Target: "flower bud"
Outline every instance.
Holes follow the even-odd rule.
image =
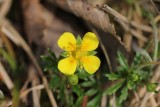
[[[69,75],[68,80],[71,85],[77,85],[78,84],[78,80],[79,80],[77,75],[75,74],[74,74],[70,76]]]

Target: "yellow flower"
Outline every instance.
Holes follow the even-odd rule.
[[[58,41],[58,46],[62,49],[66,51],[67,55],[67,57],[59,61],[58,65],[58,69],[63,73],[66,75],[71,75],[75,73],[77,67],[84,68],[87,73],[92,74],[96,72],[100,65],[100,61],[99,58],[91,54],[89,54],[89,52],[92,53],[98,46],[99,42],[95,34],[91,32],[86,33],[83,38],[84,39],[80,40],[80,44],[77,38],[77,41],[73,34],[69,32],[66,32],[62,34]]]

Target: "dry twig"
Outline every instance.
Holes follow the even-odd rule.
[[[3,0],[2,2],[2,6],[0,8],[0,24],[2,22],[9,10],[11,6],[12,0]]]
[[[38,85],[36,86],[35,86],[26,90],[22,92],[21,91],[20,98],[26,97],[24,96],[28,96],[26,95],[28,94],[32,91],[36,90],[40,90],[45,88],[44,85]]]
[[[113,15],[115,18],[120,20],[128,25],[131,25],[137,28],[138,29],[148,32],[152,32],[152,28],[148,26],[139,24],[133,21],[129,21],[126,17],[120,14],[113,9],[108,6],[109,5],[104,5],[104,7],[102,9],[107,12]]]
[[[46,90],[50,100],[53,107],[57,107],[57,104],[51,90],[49,89],[48,82],[45,76],[44,76],[42,71],[33,54],[30,48],[20,35],[9,22],[10,21],[5,20],[1,29],[4,34],[10,39],[13,41],[11,42],[14,42],[17,46],[21,46],[25,51],[26,52],[33,63],[38,72],[38,73],[41,77]]]
[[[12,81],[8,75],[6,71],[1,62],[0,63],[0,74],[2,77],[4,82],[10,91],[11,90],[12,90],[14,86],[13,82]]]

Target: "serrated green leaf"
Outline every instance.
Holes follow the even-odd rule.
[[[85,93],[85,95],[90,96],[95,95],[98,91],[98,89],[94,88],[89,90]]]
[[[103,94],[105,95],[109,95],[113,94],[122,86],[124,82],[122,81],[120,82],[116,83],[118,84],[113,85],[110,87],[105,91],[104,92]]]
[[[127,61],[123,54],[120,52],[118,52],[118,60],[121,66],[125,68],[125,70],[128,70],[129,68]]]
[[[78,98],[76,102],[75,107],[80,107],[82,103],[83,96],[82,96],[78,97]]]
[[[84,82],[80,84],[82,87],[90,87],[94,85],[95,83],[96,82],[88,81],[86,82]]]
[[[97,96],[93,97],[93,99],[87,103],[87,107],[99,107],[102,95],[100,94],[102,93],[98,94]]]
[[[121,92],[121,94],[119,98],[119,103],[122,103],[125,99],[126,101],[126,99],[128,95],[128,88],[126,87],[124,87]]]
[[[64,57],[68,57],[69,56],[69,52],[67,51],[65,51],[60,54],[60,55]]]
[[[83,69],[81,69],[80,72],[77,73],[77,76],[81,79],[88,80],[88,78],[87,77],[91,74],[89,74]]]
[[[94,51],[88,51],[87,53],[87,57],[88,56],[94,55],[98,52]]]
[[[116,80],[121,78],[121,76],[117,74],[113,73],[109,74],[104,75],[107,77],[108,77],[109,80]]]
[[[83,96],[83,91],[80,87],[79,85],[76,85],[72,86],[72,91],[75,93],[80,97],[81,96]]]
[[[42,60],[41,63],[44,71],[52,70],[56,72],[58,70],[57,65],[58,64],[57,59],[53,59],[50,55],[42,55],[40,56]]]
[[[50,54],[51,55],[53,59],[57,59],[57,58],[54,52],[49,48],[47,49]]]
[[[60,81],[61,81],[59,77],[55,76],[49,81],[49,87],[51,88],[55,88],[60,87],[61,83],[60,85]]]

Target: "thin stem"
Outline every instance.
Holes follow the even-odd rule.
[[[154,51],[153,60],[156,61],[157,60],[158,52],[158,31],[156,25],[156,23],[152,20],[153,33],[154,37]]]

